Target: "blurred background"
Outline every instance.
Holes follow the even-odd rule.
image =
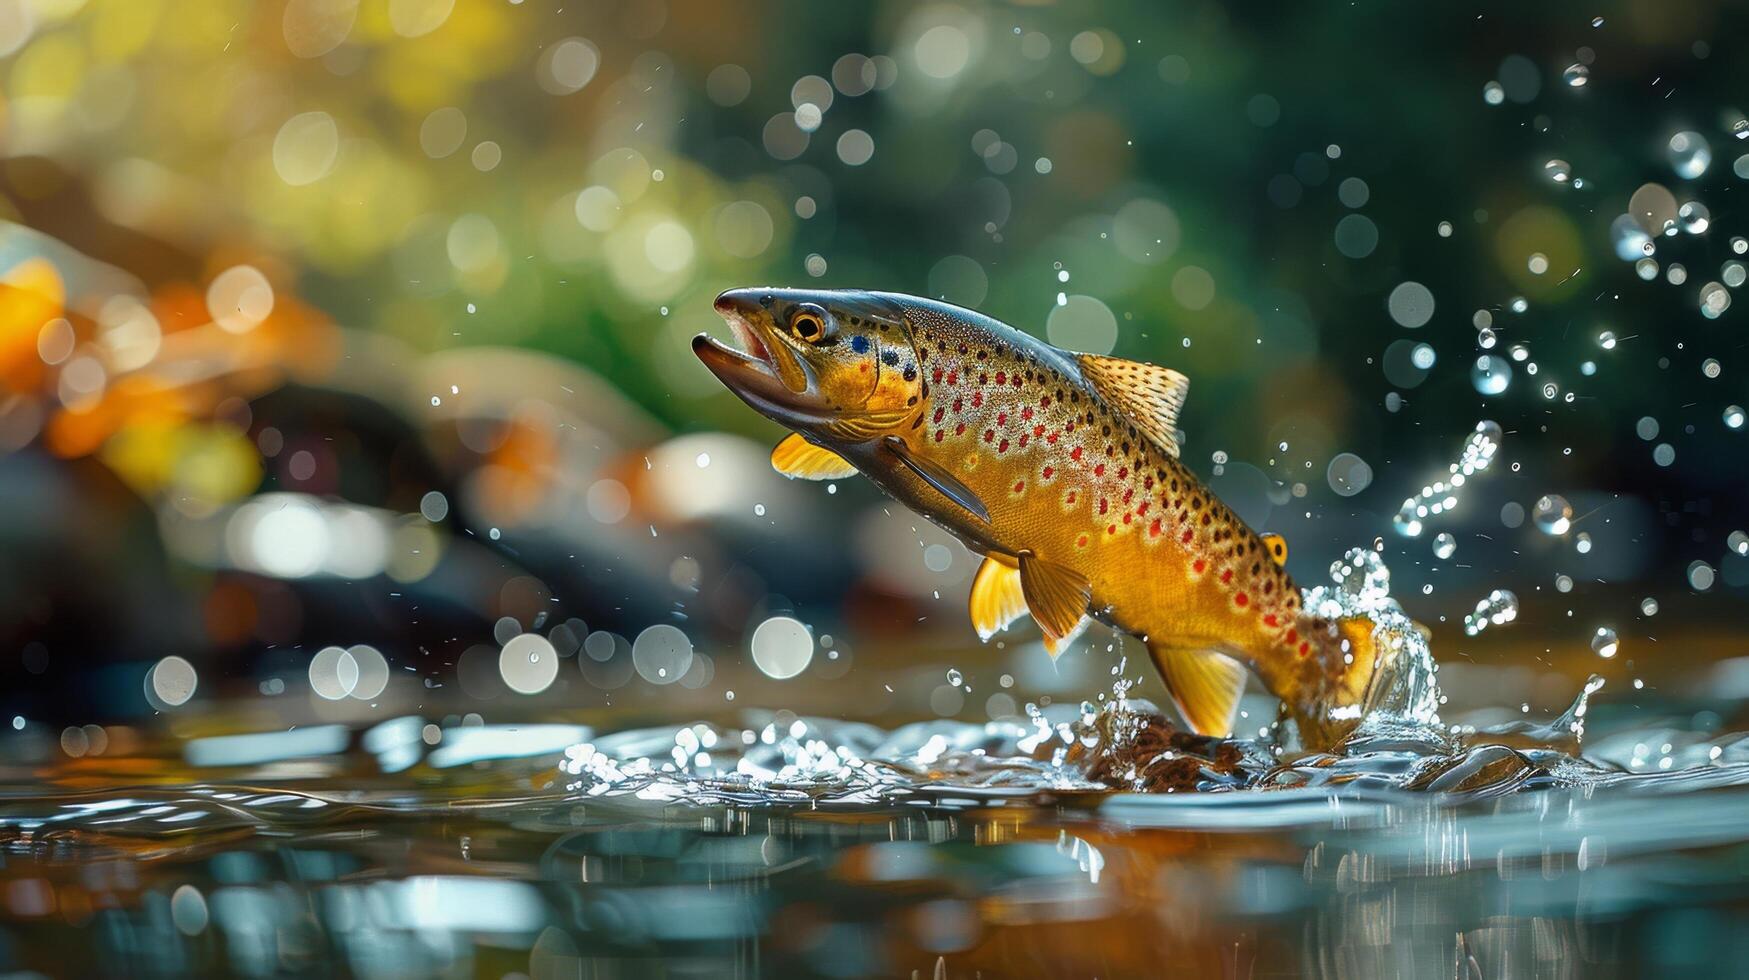
[[[1053,666],[1027,625],[980,646],[963,611],[975,556],[860,482],[791,484],[767,466],[780,432],[722,390],[688,352],[694,333],[723,331],[709,300],[737,284],[856,286],[925,294],[976,307],[1062,346],[1166,363],[1191,376],[1185,459],[1255,527],[1285,533],[1300,584],[1319,584],[1345,548],[1381,540],[1401,602],[1432,629],[1453,709],[1505,712],[1564,706],[1591,670],[1623,686],[1736,683],[1749,559],[1743,334],[1749,93],[1741,92],[1742,7],[1647,0],[1571,8],[1505,3],[1424,6],[990,3],[756,4],[524,0],[0,0],[0,723],[69,755],[97,754],[143,725],[243,730],[420,713],[466,719],[694,717],[759,705],[871,719],[1014,717],[1028,701],[1093,698],[1117,671],[1152,678],[1136,646],[1097,631]],[[1505,433],[1493,467],[1394,516],[1455,463],[1464,438],[1485,418]]]

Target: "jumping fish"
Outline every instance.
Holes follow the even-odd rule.
[[[794,431],[772,452],[773,467],[792,478],[834,481],[859,472],[985,557],[970,590],[970,619],[983,640],[1030,613],[1054,658],[1092,617],[1142,638],[1184,722],[1201,734],[1229,736],[1248,667],[1278,699],[1308,745],[1330,744],[1353,727],[1394,656],[1392,644],[1375,641],[1373,620],[1360,616],[1329,618],[1302,607],[1302,594],[1285,571],[1286,545],[1279,535],[1256,533],[1203,486],[1179,458],[1178,414],[1185,402],[1189,380],[1172,369],[1108,356],[1063,351],[975,311],[899,293],[746,287],[725,292],[714,303],[744,350],[738,351],[701,333],[693,351],[718,379],[754,409]]]

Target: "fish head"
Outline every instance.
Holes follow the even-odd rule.
[[[740,350],[700,333],[693,341],[694,352],[721,382],[759,412],[791,428],[827,441],[864,442],[901,429],[921,410],[925,388],[913,330],[902,307],[881,294],[851,290],[744,288],[726,291],[716,298],[715,309],[730,326]]]

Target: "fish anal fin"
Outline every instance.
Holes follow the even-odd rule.
[[[1246,669],[1240,662],[1215,651],[1151,646],[1150,652],[1162,675],[1169,693],[1186,723],[1199,734],[1224,737],[1231,734],[1239,700],[1245,685]]]
[[[856,468],[837,453],[811,443],[800,434],[792,433],[781,441],[772,451],[771,464],[776,471],[791,479],[830,480],[846,478],[857,473]]]
[[[1081,354],[1076,356],[1084,377],[1091,383],[1099,395],[1116,408],[1159,449],[1174,457],[1180,453],[1177,436],[1178,415],[1188,394],[1189,380],[1185,375],[1170,368],[1103,355]]]
[[[892,455],[925,482],[959,506],[986,523],[990,520],[989,511],[978,495],[942,466],[927,458],[914,453],[901,437],[891,434],[882,441]]]
[[[974,579],[969,599],[970,615],[980,639],[985,641],[1026,613],[1027,608],[1018,567],[991,556],[985,558]]]
[[[1091,584],[1086,576],[1067,566],[1041,559],[1029,551],[1022,551],[1018,557],[1023,594],[1029,611],[1047,637],[1058,640],[1068,637],[1086,614],[1091,597]]]
[[[1276,565],[1281,566],[1285,565],[1287,558],[1287,548],[1285,540],[1280,534],[1272,533],[1261,534],[1261,540],[1266,550]]]
[[[1059,658],[1080,636],[1092,621],[1090,617],[1084,616],[1070,632],[1061,638],[1054,638],[1048,634],[1044,635],[1042,642],[1045,650],[1053,662]]]

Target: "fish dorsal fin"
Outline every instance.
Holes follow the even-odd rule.
[[[882,442],[896,458],[920,478],[955,503],[986,523],[990,520],[988,509],[975,493],[946,469],[933,461],[913,453],[903,439],[895,435],[889,435]]]
[[[791,479],[826,480],[842,479],[856,474],[856,468],[836,453],[811,443],[799,434],[791,433],[772,450],[771,463],[776,471]]]
[[[1173,700],[1187,724],[1199,734],[1220,737],[1230,736],[1239,700],[1245,684],[1246,669],[1236,660],[1214,651],[1164,648],[1150,650]]]
[[[1284,539],[1280,534],[1272,533],[1264,533],[1261,537],[1262,542],[1270,556],[1276,565],[1283,566],[1287,559],[1287,547]]]
[[[1047,634],[1043,638],[1042,642],[1045,650],[1053,662],[1059,658],[1080,636],[1091,622],[1090,618],[1084,616],[1068,634],[1060,638],[1054,638]]]
[[[1091,596],[1091,584],[1086,576],[1066,566],[1037,558],[1031,551],[1022,551],[1019,556],[1019,568],[1023,593],[1029,612],[1049,639],[1061,640],[1070,636],[1087,612]]]
[[[1189,381],[1185,375],[1169,368],[1102,355],[1080,354],[1078,360],[1084,376],[1101,396],[1139,429],[1159,448],[1176,458],[1179,453],[1177,416],[1187,396]]]
[[[1004,629],[1027,611],[1018,568],[992,556],[985,558],[974,579],[971,590],[969,604],[971,619],[981,641],[987,641],[998,631]]]

